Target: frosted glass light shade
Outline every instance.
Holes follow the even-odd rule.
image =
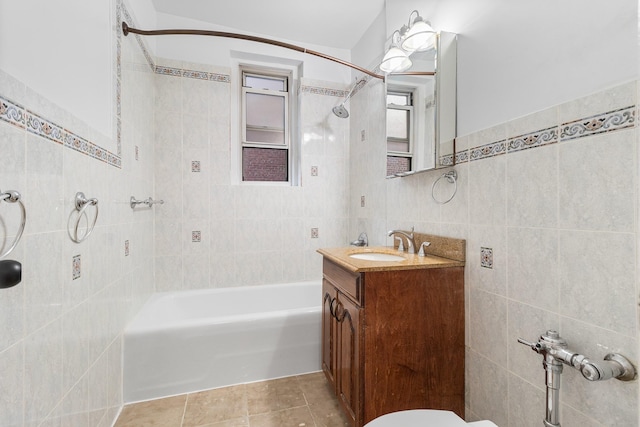
[[[428,50],[435,45],[435,36],[436,34],[432,27],[425,21],[419,20],[414,23],[404,36],[401,45],[402,49],[409,52]]]
[[[380,65],[380,69],[384,72],[388,73],[395,72],[402,72],[407,70],[411,67],[412,63],[406,52],[395,46],[392,46],[387,52],[384,57]]]

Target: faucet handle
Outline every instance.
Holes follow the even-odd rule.
[[[419,250],[418,255],[419,256],[423,257],[426,256],[424,249],[426,247],[430,246],[431,244],[431,242],[425,241],[426,242],[422,242]]]
[[[404,250],[404,246],[402,238],[398,236],[395,236],[394,239],[398,241],[398,246],[397,250],[403,252]]]
[[[366,233],[367,232],[361,232],[359,236],[358,235],[358,239],[350,243],[350,245],[357,246],[361,247],[368,246],[368,237]]]
[[[518,343],[528,346],[534,351],[538,353],[541,353],[543,345],[539,342],[534,343],[527,341],[522,338],[517,338]]]

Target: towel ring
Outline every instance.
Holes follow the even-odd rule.
[[[94,198],[88,199],[85,196],[83,192],[77,192],[75,199],[75,206],[78,213],[78,217],[75,224],[74,230],[74,234],[69,236],[74,242],[79,243],[87,239],[94,229],[98,216],[99,212],[98,205],[98,199]],[[96,210],[94,218],[92,223],[89,227],[87,231],[82,238],[78,238],[78,231],[80,220],[85,212],[89,206],[95,206]]]
[[[19,229],[13,242],[9,248],[5,252],[0,255],[0,259],[6,256],[13,251],[16,246],[20,240],[24,231],[26,222],[26,210],[24,205],[21,200],[21,196],[19,192],[14,190],[10,190],[0,195],[0,201],[5,201],[9,203],[18,203],[21,211],[21,223]]]
[[[457,192],[457,174],[455,170],[452,170],[443,174],[434,182],[432,186],[432,190],[431,194],[434,201],[439,204],[445,204],[451,201]],[[434,194],[434,190],[438,182],[444,178],[450,183],[454,184],[454,190],[452,195],[445,201],[441,201],[436,198]]]

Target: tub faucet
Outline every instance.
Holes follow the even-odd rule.
[[[388,232],[388,236],[390,236],[398,234],[403,236],[406,237],[408,243],[407,248],[407,252],[410,254],[415,254],[415,248],[414,231],[414,227],[412,227],[410,233],[400,230],[391,230]]]
[[[350,245],[361,247],[368,246],[368,237],[366,233],[367,232],[361,232],[357,240],[351,242]]]

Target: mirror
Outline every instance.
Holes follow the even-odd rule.
[[[387,178],[402,177],[425,171],[454,165],[454,156],[456,129],[456,76],[457,58],[456,33],[440,32],[437,39],[436,48],[422,52],[414,52],[411,56],[412,68],[405,73],[389,74],[386,80],[387,163]]]

